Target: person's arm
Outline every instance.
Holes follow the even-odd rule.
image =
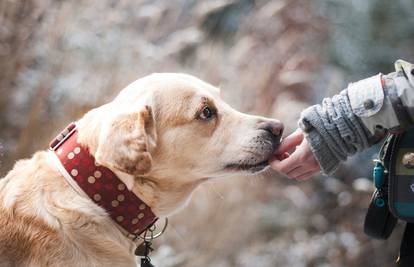
[[[365,149],[381,139],[386,128],[392,131],[399,131],[413,124],[414,118],[414,66],[399,59],[396,63],[396,72],[385,75],[378,75],[349,85],[347,89],[331,98],[325,98],[321,105],[312,106],[303,111],[299,123],[301,131],[297,131],[283,141],[281,146],[278,150],[276,157],[270,163],[273,168],[293,178],[301,179],[307,178],[321,169],[326,174],[332,174],[337,168],[340,162],[346,160],[347,157]],[[279,157],[285,155],[287,151],[298,145],[297,149],[289,156]]]

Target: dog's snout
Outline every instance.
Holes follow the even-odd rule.
[[[284,127],[282,123],[280,121],[276,120],[272,120],[270,121],[262,122],[258,128],[266,131],[277,137],[279,137],[282,135]]]

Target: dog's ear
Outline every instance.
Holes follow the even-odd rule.
[[[112,117],[108,122],[104,124],[100,132],[97,150],[95,155],[96,161],[100,164],[129,174],[135,176],[143,175],[149,172],[152,166],[152,158],[150,152],[156,145],[156,136],[155,125],[151,107],[144,106],[137,111],[126,113],[118,114]]]

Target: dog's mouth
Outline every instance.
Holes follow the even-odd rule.
[[[269,165],[269,161],[272,156],[279,146],[281,141],[280,137],[274,138],[272,136],[271,140],[265,143],[268,146],[261,146],[261,148],[257,153],[256,151],[256,156],[249,159],[240,160],[236,162],[230,163],[225,165],[223,169],[230,171],[256,173],[260,172],[266,169]]]
[[[265,160],[258,163],[251,164],[247,163],[237,164],[235,163],[227,164],[225,167],[226,170],[239,171],[247,171],[252,173],[256,173],[262,171],[268,167],[269,166],[268,161],[269,160]]]

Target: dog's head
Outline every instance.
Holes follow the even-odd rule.
[[[192,76],[181,74],[169,74],[154,74],[138,80],[124,89],[115,100],[90,112],[81,122],[80,135],[91,149],[99,163],[110,168],[122,176],[126,174],[141,181],[147,179],[153,182],[152,188],[159,186],[165,191],[177,189],[185,192],[184,188],[189,187],[188,191],[201,181],[213,177],[221,177],[239,174],[256,173],[265,169],[268,165],[268,161],[279,144],[283,128],[282,124],[278,121],[241,113],[233,109],[220,98],[218,89]],[[130,181],[128,186],[135,187]],[[93,116],[93,121],[87,118]],[[141,194],[145,193],[137,189]]]

